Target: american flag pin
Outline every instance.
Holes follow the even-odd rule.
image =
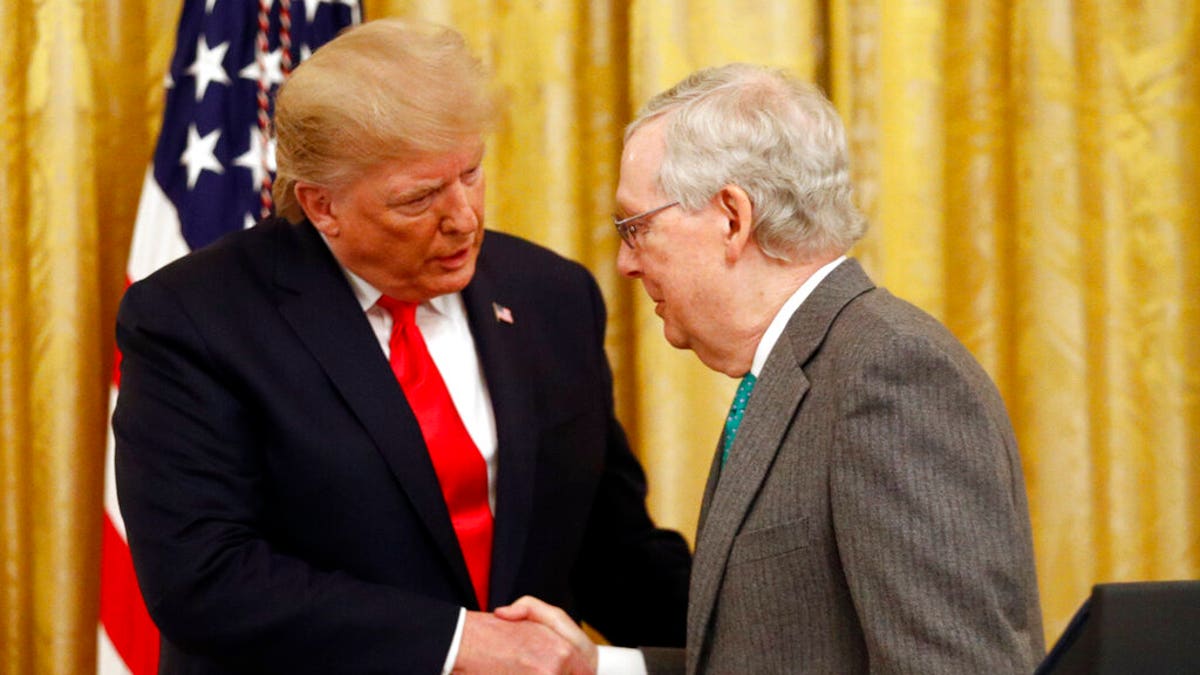
[[[514,324],[514,318],[511,310],[507,307],[494,302],[492,304],[495,317],[497,321],[509,324]]]

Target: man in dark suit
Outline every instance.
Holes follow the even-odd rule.
[[[627,131],[616,202],[627,217],[618,219],[620,271],[643,282],[672,345],[693,350],[709,368],[743,380],[712,464],[699,522],[689,604],[686,653],[661,653],[651,666],[695,673],[1030,673],[1043,654],[1042,629],[1021,461],[1002,399],[984,371],[961,344],[931,316],[875,286],[847,251],[867,227],[852,203],[843,127],[833,107],[818,91],[780,72],[742,64],[699,71],[650,101]]]
[[[367,673],[516,672],[534,664],[546,672],[591,672],[596,656],[536,622],[504,620],[487,611],[530,594],[587,621],[618,645],[682,645],[690,557],[681,536],[655,528],[645,509],[645,478],[614,416],[609,365],[604,352],[605,308],[598,288],[584,268],[517,238],[483,230],[482,136],[495,113],[483,70],[456,33],[437,27],[381,19],[352,29],[323,47],[293,74],[276,101],[278,217],[226,238],[129,287],[119,312],[117,337],[123,355],[121,388],[113,421],[119,499],[141,591],[162,635],[162,671],[170,673]]]

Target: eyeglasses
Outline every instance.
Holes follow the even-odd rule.
[[[636,236],[640,230],[649,224],[639,224],[639,221],[654,215],[671,207],[679,205],[679,201],[674,201],[669,203],[625,218],[619,219],[613,215],[614,225],[618,234],[621,238],[631,249],[636,248],[635,241]]]

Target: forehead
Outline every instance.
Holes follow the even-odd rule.
[[[664,118],[658,118],[650,121],[637,129],[629,138],[622,153],[617,199],[619,203],[634,205],[642,198],[659,194],[655,180],[665,154]]]
[[[389,188],[400,189],[412,186],[449,180],[480,162],[484,152],[484,141],[478,137],[471,137],[461,141],[445,151],[412,154],[404,157],[386,160],[367,168],[363,175],[370,182],[386,184]]]

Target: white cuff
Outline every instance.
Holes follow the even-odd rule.
[[[648,675],[643,653],[637,649],[600,645],[598,649],[598,658],[597,675]]]
[[[453,638],[449,648],[448,654],[442,670],[442,675],[451,675],[457,656],[459,650],[465,623],[466,612],[465,608],[461,608]]]

